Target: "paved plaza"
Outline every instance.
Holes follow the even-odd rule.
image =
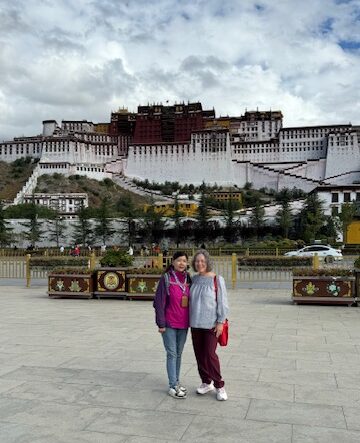
[[[67,300],[47,298],[44,285],[28,289],[18,286],[0,286],[0,443],[119,443],[124,442],[155,443],[170,442],[329,443],[360,443],[360,308],[313,306],[295,306],[290,303],[289,290],[244,290],[230,291],[231,318],[231,334],[229,347],[220,350],[222,368],[229,397],[228,402],[218,402],[212,393],[200,398],[194,391],[199,382],[190,339],[184,351],[182,382],[191,390],[186,400],[175,400],[166,394],[165,356],[160,337],[155,327],[152,302],[104,300]]]

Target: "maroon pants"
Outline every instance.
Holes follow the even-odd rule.
[[[203,383],[210,384],[213,380],[215,388],[220,388],[224,386],[224,382],[221,376],[219,359],[216,353],[217,339],[213,330],[209,329],[191,328],[193,347],[197,362],[200,377]]]

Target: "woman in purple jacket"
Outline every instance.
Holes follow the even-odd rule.
[[[182,399],[186,398],[187,392],[186,388],[182,386],[179,381],[182,352],[186,341],[189,324],[189,314],[190,276],[187,271],[188,263],[188,257],[186,253],[179,251],[173,254],[172,263],[161,278],[155,295],[154,304],[156,320],[159,333],[161,333],[167,357],[167,371],[169,383],[169,389],[168,394],[173,397],[178,399]]]

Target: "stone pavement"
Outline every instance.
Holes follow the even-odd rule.
[[[220,350],[222,368],[229,397],[228,402],[217,402],[213,393],[201,398],[193,392],[199,382],[189,339],[184,353],[182,382],[191,390],[186,400],[173,400],[166,393],[165,356],[160,338],[154,326],[151,302],[133,302],[110,300],[73,300],[47,299],[44,285],[29,289],[0,285],[0,443],[49,443],[194,442],[305,443],[360,442],[360,308],[313,306],[295,306],[289,303],[289,290],[249,290],[231,291],[231,334],[229,347]]]

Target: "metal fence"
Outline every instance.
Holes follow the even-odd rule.
[[[262,282],[291,282],[292,274],[292,269],[276,268],[270,270],[257,267],[249,268],[239,268],[236,254],[231,255],[217,256],[212,256],[215,273],[223,276],[229,288],[238,288],[245,284],[251,285],[251,283]],[[30,274],[30,278],[39,279],[46,279],[48,270],[35,268],[27,268],[26,261],[26,256],[20,257],[0,257],[0,278],[15,279],[26,279]],[[161,254],[157,256],[150,256],[144,257],[138,256],[134,258],[134,265],[137,267],[157,267],[163,270],[171,263],[171,256],[163,257]],[[344,260],[330,264],[321,263],[321,266],[330,267],[338,267],[353,268],[354,257],[345,257]],[[96,258],[97,263],[99,258]]]

